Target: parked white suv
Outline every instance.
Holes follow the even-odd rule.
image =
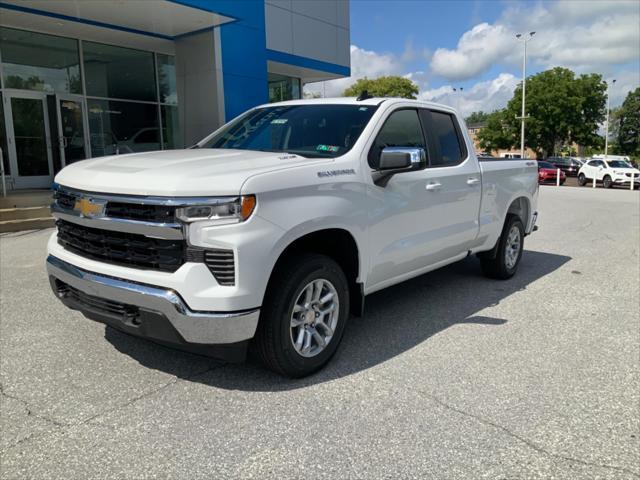
[[[538,191],[536,162],[523,160],[478,161],[461,119],[450,107],[409,100],[376,98],[286,101],[257,107],[228,123],[190,149],[121,155],[74,163],[57,174],[53,209],[58,228],[49,241],[47,267],[53,291],[67,306],[125,332],[205,354],[241,361],[250,343],[269,368],[296,378],[320,369],[336,351],[350,313],[361,314],[368,294],[477,253],[486,275],[504,280],[515,274],[523,251],[524,237],[534,229]]]
[[[621,160],[601,159],[591,159],[581,167],[578,172],[578,183],[583,186],[595,178],[596,182],[601,182],[604,188],[610,188],[614,185],[625,185],[630,186],[630,182],[633,180],[635,189],[635,184],[640,184],[640,171],[625,161]]]

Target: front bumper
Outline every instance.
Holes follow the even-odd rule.
[[[260,310],[254,309],[237,312],[216,312],[192,311],[175,290],[120,279],[91,272],[81,269],[50,254],[46,263],[52,289],[58,298],[69,307],[80,311],[89,318],[106,323],[128,333],[181,347],[192,345],[197,346],[228,345],[241,344],[254,336],[258,321]]]

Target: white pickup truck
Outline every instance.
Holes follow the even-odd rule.
[[[535,229],[539,174],[534,160],[478,160],[461,118],[447,106],[402,99],[366,98],[348,98],[292,101],[256,107],[225,125],[190,149],[129,154],[81,161],[65,168],[57,175],[52,210],[58,225],[48,244],[47,270],[53,290],[64,304],[114,328],[161,343],[240,362],[249,346],[268,367],[291,378],[307,375],[322,367],[337,350],[350,314],[361,315],[366,295],[475,254],[488,277],[507,279],[515,273],[523,252],[524,237]]]

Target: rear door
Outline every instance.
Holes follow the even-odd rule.
[[[456,117],[450,112],[431,109],[421,111],[424,120],[425,132],[432,154],[428,170],[431,184],[440,185],[435,189],[430,191],[440,207],[439,215],[443,217],[441,228],[437,232],[442,253],[440,261],[468,250],[473,246],[479,231],[479,215],[482,192],[482,184],[478,161],[468,148],[461,128]]]

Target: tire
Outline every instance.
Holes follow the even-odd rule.
[[[611,177],[608,175],[606,175],[603,179],[603,187],[606,188],[611,188],[613,184]]]
[[[335,353],[340,343],[349,314],[349,284],[343,271],[337,263],[327,256],[314,254],[300,254],[286,259],[272,274],[261,312],[260,320],[253,344],[254,352],[264,365],[275,372],[293,378],[299,378],[312,374],[324,366]],[[320,290],[322,298],[326,298],[330,292],[337,301],[330,300],[322,304],[317,304],[317,311],[312,308],[300,308],[301,304],[309,305],[307,294],[309,287],[315,299],[319,280],[324,281]],[[326,330],[316,322],[322,310],[328,310],[330,301],[334,309],[320,318],[331,328]],[[326,342],[325,348],[320,345],[315,332]],[[303,341],[297,343],[299,335],[303,335]],[[311,338],[307,349],[307,337]],[[293,327],[294,322],[301,324]],[[294,308],[300,310],[294,313]]]
[[[586,185],[587,181],[586,177],[584,173],[580,173],[578,176],[578,183],[581,187],[582,186]]]
[[[495,257],[485,256],[480,257],[482,270],[485,276],[491,278],[504,280],[510,278],[516,273],[522,254],[524,247],[524,227],[519,217],[509,214],[506,220],[499,240]],[[517,253],[514,254],[513,246],[513,242],[508,245],[509,242],[513,240],[512,232],[517,229],[517,236],[519,240]],[[509,257],[506,256],[509,247]]]
[[[561,186],[564,185],[564,184],[566,180],[561,180],[560,183]]]

